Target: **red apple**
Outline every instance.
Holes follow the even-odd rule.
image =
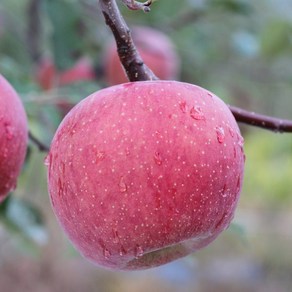
[[[60,125],[53,139],[46,163],[48,167],[48,187],[53,209],[62,227],[77,249],[89,260],[99,265],[114,269],[128,270],[143,269],[160,265],[189,254],[209,244],[231,223],[238,200],[242,184],[244,163],[243,142],[236,121],[228,108],[218,97],[206,90],[197,86],[173,81],[148,81],[122,84],[98,91],[82,101],[69,112]]]
[[[166,35],[159,31],[148,27],[135,27],[132,31],[132,36],[135,44],[145,64],[155,73],[158,78],[167,80],[176,79],[179,69],[179,59],[172,42]],[[105,75],[106,81],[109,85],[114,85],[129,82],[122,67],[117,51],[116,44],[112,42],[106,49],[104,60]]]
[[[57,71],[55,67],[54,62],[49,58],[43,58],[38,65],[36,72],[36,81],[40,87],[44,90],[49,90],[55,87],[57,76]]]
[[[59,83],[61,86],[74,83],[76,82],[85,81],[91,81],[95,80],[95,74],[93,65],[91,60],[87,57],[82,57],[77,61],[73,67],[65,71],[60,73],[59,79]]]
[[[37,82],[43,90],[49,90],[55,87],[62,86],[82,81],[91,81],[95,80],[95,76],[94,67],[91,61],[88,57],[82,57],[77,61],[73,67],[67,70],[60,72],[57,70],[52,59],[48,58],[44,58],[40,63],[37,69],[36,76],[36,80]]]
[[[16,92],[3,76],[0,73],[0,203],[5,199],[9,192],[15,189],[18,176],[20,172],[26,153],[28,132],[26,115],[22,104]]]

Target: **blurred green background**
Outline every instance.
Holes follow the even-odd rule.
[[[246,165],[245,178],[242,195],[233,223],[229,229],[207,248],[189,257],[165,266],[147,271],[129,273],[113,272],[92,266],[76,253],[61,231],[51,210],[46,184],[46,172],[43,162],[46,155],[30,144],[26,162],[16,190],[0,207],[0,275],[1,291],[102,291],[171,291],[266,291],[292,291],[292,134],[279,134],[245,126],[240,126],[245,139]],[[129,26],[144,25],[156,28],[167,34],[173,41],[181,60],[180,80],[196,84],[209,89],[228,103],[253,111],[288,119],[292,119],[292,1],[288,0],[179,0],[160,0],[155,2],[150,13],[130,11],[121,5],[121,10]],[[29,127],[33,134],[48,146],[62,117],[62,112],[55,107],[59,100],[75,103],[95,91],[106,86],[103,76],[103,58],[106,45],[113,38],[100,13],[96,0],[0,0],[0,71],[16,89],[23,100],[29,119]],[[36,80],[36,72],[40,61],[45,57],[51,57],[59,71],[69,69],[81,56],[86,56],[92,60],[98,76],[96,80],[55,87],[49,90],[43,90]]]

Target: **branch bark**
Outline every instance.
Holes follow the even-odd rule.
[[[250,112],[240,108],[229,105],[229,107],[235,118],[237,122],[242,123],[249,125],[258,127],[280,133],[286,132],[288,133],[292,133],[292,121],[290,120],[286,120],[268,116],[259,114],[254,112]]]
[[[104,16],[106,23],[110,28],[115,38],[117,46],[117,50],[122,64],[130,81],[141,81],[156,80],[158,79],[150,69],[144,64],[142,59],[135,46],[131,36],[130,30],[127,25],[122,16],[115,0],[100,0],[99,2],[101,10]]]

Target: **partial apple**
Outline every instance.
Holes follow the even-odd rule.
[[[158,30],[147,27],[134,27],[131,32],[135,44],[144,62],[155,74],[159,79],[168,80],[177,79],[180,68],[179,58],[175,50],[175,48],[170,38]],[[126,75],[120,61],[117,51],[116,45],[113,41],[106,49],[104,60],[105,80],[110,85],[114,85],[128,82]]]
[[[28,133],[27,120],[23,106],[20,99],[15,91],[5,78],[0,73],[0,203],[5,199],[9,192],[15,189],[18,177],[25,158],[27,146]]]
[[[240,193],[243,179],[244,165],[243,139],[233,115],[223,101],[209,91],[194,85],[173,81],[149,81],[122,84],[98,91],[83,100],[69,112],[60,125],[53,139],[46,162],[48,169],[48,187],[53,209],[63,229],[77,249],[88,259],[94,263],[111,269],[128,270],[144,269],[164,264],[189,254],[209,244],[224,230],[228,227],[233,217]]]
[[[89,57],[82,57],[77,61],[73,67],[67,70],[60,72],[57,69],[52,59],[50,58],[46,58],[42,59],[36,71],[36,80],[37,82],[43,90],[49,90],[53,88],[70,84],[82,81],[91,81],[95,80],[95,72],[93,64]]]

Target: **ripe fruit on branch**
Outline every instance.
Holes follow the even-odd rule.
[[[175,50],[172,42],[166,35],[159,31],[148,27],[134,27],[131,33],[135,44],[144,62],[154,73],[159,79],[168,80],[176,79],[179,72],[179,58]],[[114,85],[128,82],[128,79],[122,67],[117,51],[116,44],[112,42],[106,50],[104,66],[106,82],[110,85]]]
[[[22,166],[26,153],[28,132],[26,115],[22,104],[16,92],[3,76],[0,74],[0,203],[4,200],[10,191],[12,191],[16,186],[16,182]]]
[[[82,101],[69,112],[60,125],[53,139],[46,163],[48,167],[48,187],[54,211],[61,225],[77,249],[90,261],[113,269],[130,270],[143,269],[163,264],[191,253],[209,244],[229,225],[232,220],[242,185],[244,162],[243,141],[235,120],[227,106],[217,97],[205,89],[189,84],[172,81],[149,81],[122,84],[98,91]]]
[[[58,72],[57,68],[55,66],[54,62],[49,58],[44,58],[40,63],[37,69],[36,74],[36,80],[37,82],[43,90],[49,90],[57,86],[62,86],[82,81],[91,81],[95,80],[95,74],[93,65],[90,59],[86,57],[82,57],[77,61],[73,67],[69,69],[62,72]]]

